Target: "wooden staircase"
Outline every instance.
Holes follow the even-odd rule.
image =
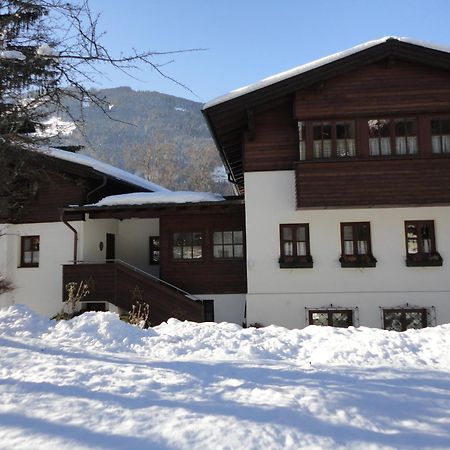
[[[63,300],[67,301],[67,295],[65,287],[69,282],[85,282],[88,286],[89,294],[82,300],[88,302],[109,302],[127,312],[132,309],[132,305],[137,302],[150,304],[150,322],[153,327],[173,317],[178,319],[199,322],[203,322],[203,306],[200,299],[194,300],[192,295],[137,268],[119,260],[114,260],[103,264],[82,263],[63,265]]]

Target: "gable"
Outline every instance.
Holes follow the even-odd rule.
[[[243,141],[244,132],[248,131],[249,119],[254,111],[277,101],[281,98],[291,96],[295,97],[297,92],[307,89],[316,89],[329,80],[342,76],[347,76],[361,68],[384,61],[401,61],[440,70],[444,73],[450,71],[450,54],[448,49],[432,46],[401,38],[383,38],[383,39],[359,46],[346,51],[300,67],[279,76],[275,76],[249,87],[235,91],[231,94],[210,102],[204,106],[203,112],[230,178],[238,187],[239,191],[243,193],[244,183],[244,164]]]
[[[348,73],[324,81],[311,88],[298,90],[295,94],[294,107],[294,116],[298,120],[333,118],[351,116],[358,116],[377,113],[384,114],[427,112],[433,113],[448,110],[450,106],[450,71],[391,57],[375,63],[360,67]]]

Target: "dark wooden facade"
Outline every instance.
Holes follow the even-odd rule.
[[[19,214],[15,214],[13,220],[8,220],[8,210],[0,211],[0,220],[16,223],[56,222],[61,220],[60,210],[69,205],[82,205],[88,203],[94,203],[106,196],[140,191],[144,189],[98,172],[89,167],[49,156],[45,154],[33,153],[29,160],[25,164],[23,170],[24,185],[19,188],[24,188],[24,194],[29,198]],[[33,182],[29,187],[26,183],[26,171],[35,171],[38,175],[38,182]],[[82,214],[72,215],[72,220],[81,219]]]
[[[435,115],[450,114],[450,53],[391,38],[326,64],[315,66],[298,74],[211,106],[203,111],[223,158],[227,163],[231,178],[235,181],[242,192],[244,188],[244,172],[282,170],[292,170],[299,159],[298,121],[336,120],[349,119],[357,121],[357,153],[355,159],[368,158],[367,130],[367,119],[389,117],[414,117],[418,121],[419,157],[431,155],[431,143],[428,117]],[[312,153],[309,148],[306,159],[312,159]],[[307,131],[307,139],[313,139]]]
[[[389,206],[450,205],[450,158],[441,158],[390,159],[317,162],[305,162],[296,164],[296,186],[297,208],[359,207]]]
[[[122,264],[116,262],[107,264],[80,264],[63,266],[63,286],[70,282],[84,283],[88,284],[89,294],[82,300],[88,302],[109,302],[126,311],[131,311],[133,305],[137,302],[150,304],[150,317],[151,325],[154,326],[173,317],[180,319],[200,322],[203,321],[203,309],[202,304],[188,298],[181,292],[174,289]],[[65,290],[62,297],[67,300]]]
[[[180,212],[173,215],[168,215],[160,217],[160,249],[161,253],[160,270],[161,278],[189,292],[197,294],[210,294],[247,293],[246,276],[246,268],[245,249],[243,258],[223,259],[213,258],[213,231],[243,231],[245,236],[245,223],[244,208],[240,207],[239,211],[225,210],[215,212],[206,210],[201,214],[189,214]],[[202,258],[197,260],[184,260],[174,259],[172,249],[174,232],[203,232],[203,243]]]
[[[88,213],[91,219],[102,219],[106,218],[129,219],[159,218],[160,238],[160,257],[159,266],[161,279],[174,285],[192,294],[230,294],[247,292],[247,280],[245,250],[245,207],[240,198],[221,202],[214,202],[198,204],[164,204],[106,207],[100,207],[68,208],[65,216],[71,221],[72,216],[83,212]],[[213,251],[213,235],[214,231],[243,231],[244,250],[242,258],[214,258]],[[175,233],[202,233],[202,259],[173,259],[173,238]],[[137,236],[136,239],[142,239],[142,245],[148,246],[148,236]]]

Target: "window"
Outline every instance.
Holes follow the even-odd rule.
[[[384,156],[391,155],[393,146],[396,155],[410,155],[418,153],[417,140],[417,128],[416,119],[412,118],[402,118],[386,119],[374,119],[368,120],[369,144],[369,152],[370,156]]]
[[[395,128],[395,147],[397,155],[417,154],[417,131],[416,120],[411,118],[398,118],[394,120]]]
[[[39,244],[40,240],[39,236],[21,236],[21,267],[39,267]]]
[[[337,121],[335,122],[316,122],[312,124],[313,138],[313,158],[318,159],[336,157],[352,157],[356,155],[355,132],[355,121]]]
[[[149,239],[149,265],[158,265],[160,262],[160,240],[159,236],[150,236]]]
[[[348,122],[336,122],[336,153],[337,157],[351,157],[356,155],[355,132],[355,123],[352,121]]]
[[[202,259],[202,254],[203,234],[200,232],[184,232],[180,233],[173,233],[173,259],[179,260],[183,260]]]
[[[420,221],[405,221],[406,249],[407,254],[406,259],[406,265],[411,267],[418,266],[442,266],[442,258],[436,250],[435,234],[434,227],[434,221],[430,220],[422,220]]]
[[[409,329],[418,329],[427,327],[427,310],[424,308],[399,308],[397,309],[383,309],[383,325],[385,330],[401,331],[405,331]]]
[[[310,254],[309,233],[309,224],[282,224],[280,227],[280,268],[309,268],[313,267],[313,262]]]
[[[432,148],[432,152],[436,154],[445,153],[450,153],[450,118],[435,118],[431,120],[431,130]]]
[[[214,258],[219,259],[243,258],[243,231],[215,231],[213,234],[213,254]]]
[[[328,309],[326,310],[309,310],[309,324],[312,325],[325,326],[329,326],[345,328],[353,325],[353,317],[352,310],[336,309]]]
[[[305,122],[298,122],[298,126],[299,146],[299,160],[301,161],[306,159],[306,126]]]
[[[370,222],[353,222],[351,223],[341,223],[341,267],[376,267],[376,259],[372,256],[370,236]]]
[[[390,131],[389,120],[385,119],[373,119],[368,121],[369,139],[369,154],[372,156],[385,156],[391,154]]]

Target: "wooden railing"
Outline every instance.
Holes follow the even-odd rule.
[[[112,262],[103,264],[93,263],[80,263],[63,266],[63,299],[67,300],[64,286],[70,282],[83,282],[88,285],[89,293],[83,300],[90,302],[108,302],[128,312],[136,302],[146,303],[150,304],[150,321],[153,326],[174,317],[179,319],[199,322],[203,321],[203,307],[200,300],[186,292],[135,267],[121,261],[115,260]]]

